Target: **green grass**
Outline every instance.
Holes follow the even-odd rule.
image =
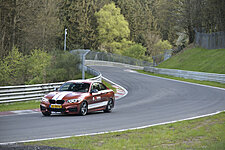
[[[162,77],[172,79],[183,81],[194,83],[198,83],[199,84],[212,86],[216,87],[225,88],[225,84],[224,83],[220,83],[211,81],[202,81],[190,79],[188,79],[177,77],[166,75],[161,74],[157,74],[149,72],[148,72],[141,70],[136,70],[137,72],[146,74],[154,76]]]
[[[43,145],[47,146],[68,148],[72,149],[93,150],[117,150],[126,149],[132,150],[141,149],[139,150],[151,149],[155,150],[168,149],[174,150],[175,149],[193,149],[216,150],[224,149],[225,145],[225,133],[224,135],[225,127],[225,114],[223,111],[222,113],[212,116],[197,119],[193,120],[185,121],[169,124],[157,126],[136,130],[132,130],[121,132],[110,133],[99,135],[86,136],[78,137],[74,137],[63,139],[48,140],[44,141],[37,142],[25,143],[25,145]]]
[[[165,68],[174,69],[187,70],[194,71],[205,72],[214,73],[225,74],[225,49],[210,50],[201,48],[194,48],[192,49],[188,49],[181,52],[166,61],[162,63],[157,67],[161,68]]]
[[[102,80],[102,83],[108,87],[110,89],[111,89],[116,93],[117,92],[115,87],[114,87],[108,82],[104,80]]]
[[[0,112],[8,111],[21,110],[31,109],[35,109],[39,108],[40,104],[40,100],[34,100],[30,101],[20,102],[6,103],[0,104]]]

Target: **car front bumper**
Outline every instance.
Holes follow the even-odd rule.
[[[50,104],[46,103],[42,103],[41,102],[40,107],[41,112],[59,112],[69,114],[78,114],[79,112],[79,107],[81,106],[73,104],[72,106],[72,104],[68,105],[62,105],[62,108],[50,108]]]

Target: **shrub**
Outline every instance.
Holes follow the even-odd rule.
[[[158,54],[163,54],[165,49],[166,50],[173,48],[172,47],[172,45],[168,42],[170,41],[164,40],[166,41],[159,40],[155,45],[154,43],[155,54],[153,54],[153,56],[160,55]]]
[[[18,50],[18,48],[14,47],[4,59],[0,61],[0,84],[3,85],[14,85],[23,84],[25,77],[25,70],[26,72],[25,63],[25,58]]]
[[[144,55],[145,57],[146,48],[141,45],[142,44],[136,44],[132,46],[124,51],[123,55],[124,55],[138,59],[142,59],[143,57]]]
[[[33,49],[35,50],[32,50],[31,54],[27,59],[27,79],[29,80],[24,83],[29,84],[33,84],[42,83],[46,83],[47,79],[47,72],[50,67],[51,61],[51,55],[50,55],[46,52],[43,50],[37,49]]]
[[[9,55],[4,58],[0,62],[0,85],[7,85],[30,84],[34,84],[64,81],[69,80],[76,79],[80,77],[80,72],[79,67],[80,61],[79,56],[74,55],[68,52],[56,51],[48,54],[45,50],[35,49],[31,51],[30,55],[23,56],[18,50],[15,46],[10,53],[9,51]]]
[[[54,82],[70,80],[75,79],[77,78],[77,74],[81,73],[80,72],[79,67],[80,61],[79,56],[74,55],[68,52],[56,51],[52,53],[52,55],[51,66],[48,71],[48,79],[50,82]]]

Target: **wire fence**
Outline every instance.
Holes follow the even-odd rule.
[[[208,49],[220,49],[225,48],[225,34],[224,30],[223,32],[205,33],[202,33],[195,31],[195,44],[201,47]]]
[[[86,56],[86,60],[100,60],[105,61],[118,62],[132,65],[143,66],[152,66],[153,64],[151,62],[139,60],[134,58],[129,57],[116,54],[102,52],[90,51]]]

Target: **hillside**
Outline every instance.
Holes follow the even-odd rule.
[[[205,72],[214,73],[225,74],[225,49],[211,50],[200,48],[195,48],[191,49],[188,49],[183,51],[172,57],[166,61],[162,63],[157,67],[162,68],[167,68],[174,69],[187,70],[194,71]]]

